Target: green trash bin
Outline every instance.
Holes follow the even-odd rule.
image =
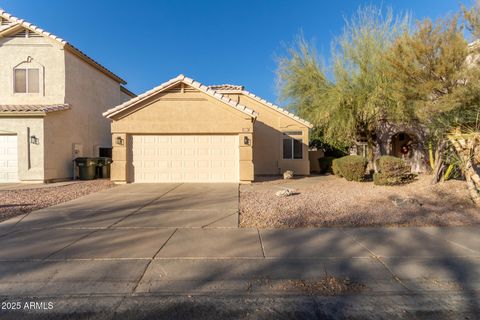
[[[95,179],[97,163],[97,160],[94,158],[83,157],[79,157],[74,160],[76,165],[79,169],[79,179],[82,180],[91,180]]]
[[[96,157],[97,162],[96,175],[97,178],[107,179],[110,178],[110,166],[112,162],[112,159],[108,157],[98,157],[97,159]]]

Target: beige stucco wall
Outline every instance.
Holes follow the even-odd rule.
[[[255,165],[255,175],[263,175],[280,174],[287,170],[292,170],[299,175],[308,175],[310,172],[310,166],[308,156],[308,146],[309,140],[308,131],[308,127],[248,96],[241,94],[228,94],[231,98],[252,109],[258,113],[257,119],[254,125],[254,134],[253,161]],[[283,160],[283,131],[301,131],[302,135],[297,137],[302,139],[303,145],[303,159]]]
[[[72,177],[72,159],[78,156],[98,156],[98,147],[111,147],[110,122],[103,117],[102,113],[112,107],[126,101],[125,95],[120,90],[120,84],[83,61],[68,51],[65,51],[65,102],[71,106],[71,110],[48,114],[45,120],[46,145],[45,150],[45,179],[60,179]],[[73,155],[73,151],[74,144],[81,145],[82,154]]]
[[[44,118],[32,119],[19,116],[6,118],[0,115],[0,131],[16,132],[24,137],[28,126],[32,129],[32,134],[41,137],[39,146],[32,146],[35,150],[31,154],[32,167],[28,169],[25,156],[26,145],[19,146],[19,180],[56,180],[72,178],[73,144],[81,144],[84,156],[98,156],[98,147],[111,147],[110,122],[101,115],[104,111],[129,99],[127,95],[120,91],[120,84],[71,53],[63,49],[61,45],[49,39],[41,37],[32,38],[0,38],[0,103],[18,105],[27,104],[42,105],[67,103],[71,105],[71,110],[49,113]],[[38,94],[14,94],[13,89],[13,71],[14,67],[30,59],[30,64],[40,68],[41,79],[40,83],[42,88]],[[23,145],[25,139],[19,139]]]
[[[310,164],[310,172],[315,173],[320,173],[321,169],[320,166],[319,159],[324,157],[324,151],[322,150],[312,150],[308,152]]]
[[[0,38],[0,98],[1,104],[49,104],[64,103],[65,85],[65,66],[64,51],[56,44],[45,38]],[[13,71],[14,67],[26,61],[31,56],[30,65],[38,67],[41,71],[44,88],[43,92],[36,94],[14,93],[13,86]]]
[[[113,162],[112,171],[112,180],[119,182],[128,182],[128,169],[129,165],[128,152],[128,135],[133,134],[238,134],[240,141],[240,181],[253,181],[253,164],[252,160],[253,126],[251,117],[201,92],[197,91],[184,93],[172,92],[161,93],[143,101],[139,107],[130,109],[127,113],[116,115],[112,124]],[[125,143],[123,146],[115,143],[117,136],[122,137]],[[244,145],[244,136],[250,137],[250,145]]]
[[[65,68],[64,51],[52,41],[42,37],[38,38],[10,38],[0,38],[0,103],[17,105],[40,104],[63,104],[65,89]],[[19,179],[25,181],[45,181],[45,129],[43,116],[29,117],[18,115],[16,117],[0,115],[0,132],[8,132],[17,134],[18,138]],[[13,76],[13,69],[21,63],[40,69],[40,82],[41,88],[39,93],[26,94],[22,93],[14,93]],[[28,131],[40,139],[38,146],[29,142]]]
[[[17,134],[19,167],[19,180],[38,181],[44,181],[44,125],[42,117],[24,117],[20,118],[4,117],[0,117],[0,134]],[[39,138],[39,144],[31,144],[29,137],[33,135]]]

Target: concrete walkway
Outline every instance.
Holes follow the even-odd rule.
[[[328,275],[350,279],[366,285],[366,290],[357,297],[345,296],[348,301],[373,297],[391,297],[393,312],[402,303],[412,302],[412,306],[466,312],[480,311],[480,227],[430,228],[280,229],[271,230],[241,229],[216,223],[231,216],[234,200],[228,185],[218,189],[215,197],[193,196],[197,192],[214,193],[213,189],[205,190],[202,186],[172,185],[145,186],[133,185],[85,197],[60,206],[13,219],[0,224],[0,296],[5,301],[15,297],[47,297],[54,300],[78,297],[91,304],[92,300],[111,301],[111,309],[126,307],[118,298],[189,296],[195,295],[222,296],[282,296],[297,297],[303,293],[290,289],[280,290],[279,284],[292,280],[319,280]],[[202,218],[191,224],[186,220],[199,214]],[[172,212],[165,219],[161,219],[161,212]],[[180,219],[173,215],[186,215]],[[83,309],[90,305],[80,304]],[[212,217],[207,212],[216,212]],[[62,304],[70,312],[68,305]]]

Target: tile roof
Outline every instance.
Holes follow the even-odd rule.
[[[313,126],[311,123],[286,110],[250,92],[246,90],[242,90],[242,94],[243,94],[267,106],[279,112],[296,121],[308,127],[308,128],[312,128]]]
[[[9,21],[11,25],[5,25],[9,28],[0,29],[0,32],[6,29],[10,29],[10,26],[18,25],[23,27],[31,31],[41,35],[50,39],[58,43],[63,47],[76,55],[83,60],[99,70],[111,78],[118,82],[122,84],[126,84],[126,81],[115,74],[91,58],[79,49],[74,46],[65,40],[42,29],[22,19],[15,17],[1,9],[0,10],[0,17]]]
[[[199,82],[180,74],[176,77],[132,99],[103,113],[104,117],[110,118],[119,113],[146,99],[151,96],[168,89],[180,83],[184,83],[226,104],[239,111],[243,112],[251,117],[255,118],[257,114],[254,110],[250,109],[227,97],[204,85]]]
[[[70,109],[70,105],[66,104],[55,104],[51,105],[0,105],[0,114],[11,113],[23,113],[21,112],[30,113],[46,113],[66,110]]]
[[[244,89],[244,86],[228,84],[221,84],[219,85],[213,85],[207,86],[211,89],[217,91],[240,91]]]
[[[480,46],[480,39],[478,39],[468,44],[469,47],[471,48],[475,48]]]
[[[284,109],[248,91],[244,89],[244,86],[228,84],[223,84],[221,85],[213,85],[208,87],[212,89],[221,92],[232,92],[232,91],[240,93],[249,97],[281,113],[302,124],[308,126],[306,127],[312,128],[313,126],[311,123]]]

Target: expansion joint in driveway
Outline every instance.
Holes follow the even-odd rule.
[[[109,226],[107,227],[110,228],[123,221],[129,217],[137,213],[144,208],[156,201],[160,199],[166,195],[173,191],[182,185],[184,184],[182,183],[177,185],[171,189],[165,192],[159,196],[150,201],[143,205],[138,208],[138,209],[123,217]]]
[[[393,279],[406,289],[410,291],[412,290],[403,283],[403,282],[393,271],[382,259],[371,250],[355,238],[354,236],[350,235],[346,232],[340,228],[341,232],[342,232],[348,237],[349,237],[359,245],[369,252],[376,261],[378,262],[389,272]]]
[[[97,232],[101,230],[103,230],[111,228],[118,223],[122,221],[128,217],[136,213],[153,202],[158,200],[167,194],[171,192],[179,187],[184,184],[180,184],[162,194],[158,197],[140,207],[136,210],[129,214],[125,216],[121,219],[113,223],[107,227],[102,229],[95,229],[91,232],[75,240],[58,250],[48,255],[44,258],[41,260],[45,260],[63,250],[88,237]],[[173,237],[174,232],[175,234],[176,229],[172,234]],[[168,242],[170,238],[166,241]]]
[[[217,219],[213,221],[208,223],[208,224],[201,226],[201,228],[206,228],[216,223],[225,219],[226,219],[231,216],[236,215],[239,213],[237,212],[233,212],[235,213],[228,214]]]
[[[265,253],[265,251],[261,235],[259,230],[257,227],[257,231],[260,244],[262,251],[263,258],[267,257],[266,256]]]
[[[160,252],[166,245],[169,241],[174,235],[176,233],[178,229],[175,229],[165,242],[162,245],[159,249],[153,256],[147,264],[145,268],[135,286],[132,291],[132,295],[134,294],[145,275],[147,271],[151,264],[155,259]]]
[[[24,216],[14,223],[14,224],[10,229],[9,231],[5,233],[0,235],[0,238],[2,238],[8,235],[10,235],[19,230],[21,229],[15,229],[15,227],[29,215],[30,215],[31,212],[34,212],[32,211],[22,215]]]

